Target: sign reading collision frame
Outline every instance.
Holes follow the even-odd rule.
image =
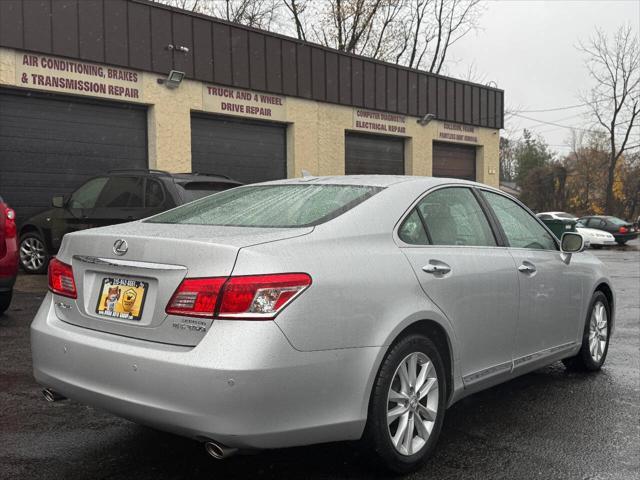
[[[28,88],[115,99],[133,101],[142,101],[142,79],[140,73],[120,68],[100,65],[45,55],[16,52],[16,84]]]
[[[353,126],[354,130],[385,134],[406,135],[406,118],[404,115],[388,113],[356,108],[353,112]]]
[[[473,143],[478,143],[477,131],[477,127],[447,122],[443,122],[438,135],[438,139],[458,142]]]
[[[286,99],[282,96],[263,93],[227,87],[203,85],[203,107],[206,111],[223,114],[277,121],[286,121]]]

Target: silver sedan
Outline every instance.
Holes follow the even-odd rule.
[[[349,176],[293,179],[241,187],[220,193],[141,221],[69,234],[49,268],[49,291],[31,327],[34,374],[49,401],[69,397],[131,420],[202,441],[211,455],[221,459],[243,449],[267,449],[360,438],[387,468],[401,473],[414,469],[433,451],[447,407],[468,395],[561,359],[569,367],[597,372],[605,361],[614,321],[614,293],[600,260],[583,251],[583,237],[568,232],[560,242],[524,205],[499,191],[477,183],[449,179],[391,176]]]

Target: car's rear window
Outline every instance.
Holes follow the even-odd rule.
[[[557,217],[571,219],[576,219],[577,217],[568,213],[561,212],[556,214]]]
[[[615,217],[610,216],[605,218],[614,225],[619,226],[627,225],[628,222],[616,217]]]
[[[291,184],[287,185],[267,185],[240,187],[213,195],[150,218],[146,222],[157,223],[252,227],[300,227],[317,225],[332,219],[351,209],[380,191],[381,187],[350,185]]]
[[[196,182],[190,182],[177,184],[182,191],[182,196],[186,204],[187,203],[234,187],[237,185],[232,183],[212,182],[203,182],[200,181]]]

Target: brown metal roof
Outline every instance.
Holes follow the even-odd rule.
[[[141,0],[1,0],[0,5],[0,46],[61,56],[153,72],[165,75],[172,69],[184,71],[188,77],[197,80],[338,104],[420,116],[433,112],[437,119],[492,128],[502,128],[504,116],[504,94],[502,90],[420,71],[331,49],[284,36]],[[188,47],[189,53],[168,49],[168,45]]]

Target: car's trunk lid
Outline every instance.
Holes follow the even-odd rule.
[[[205,318],[191,318],[165,314],[165,308],[179,284],[186,277],[222,277],[231,275],[239,249],[251,245],[282,240],[311,232],[314,228],[279,229],[157,224],[136,222],[79,232],[67,236],[58,259],[72,265],[77,289],[77,300],[56,295],[56,313],[62,321],[92,329],[151,341],[182,345],[196,345],[210,327],[212,320]],[[133,288],[133,309],[128,312],[139,314],[139,319],[116,318],[112,313],[105,313],[107,306],[105,281],[121,286],[118,297],[112,297],[112,308],[126,317],[128,313],[123,310],[125,294]],[[121,239],[126,241],[126,253],[118,255],[113,248]]]

